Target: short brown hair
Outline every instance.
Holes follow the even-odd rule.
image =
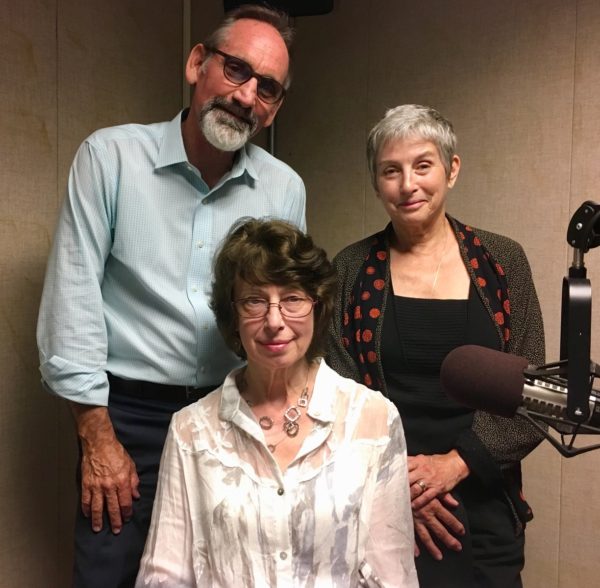
[[[295,227],[283,221],[270,219],[241,219],[232,228],[215,256],[210,306],[216,317],[217,325],[227,345],[242,358],[247,358],[237,331],[237,315],[232,303],[236,278],[255,285],[295,286],[301,289],[317,302],[314,308],[314,335],[306,355],[309,361],[323,353],[325,336],[331,319],[337,283],[335,271],[324,250],[314,244],[312,238]]]

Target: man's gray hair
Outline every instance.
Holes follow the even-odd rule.
[[[294,37],[294,30],[290,24],[290,19],[286,12],[258,4],[244,4],[228,12],[217,28],[205,40],[203,43],[206,47],[218,48],[226,41],[229,30],[236,21],[243,19],[247,19],[254,20],[266,23],[274,27],[282,38],[289,54]],[[288,73],[283,83],[284,88],[287,90],[291,83],[291,69],[288,67]]]
[[[457,139],[452,124],[433,108],[414,104],[406,104],[387,110],[384,117],[371,129],[367,143],[367,158],[373,186],[376,187],[377,158],[382,147],[390,141],[399,140],[411,137],[417,137],[435,143],[448,177],[452,166],[452,159],[456,155]]]

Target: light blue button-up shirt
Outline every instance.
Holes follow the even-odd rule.
[[[82,404],[106,405],[108,401],[107,371],[124,378],[171,384],[205,386],[221,383],[228,371],[240,363],[238,358],[224,345],[208,303],[210,297],[212,260],[216,250],[232,224],[241,217],[278,217],[305,229],[305,187],[300,177],[291,168],[251,143],[238,151],[232,169],[210,190],[197,169],[188,162],[181,135],[181,113],[170,122],[147,125],[130,124],[96,131],[81,145],[75,157],[48,264],[37,330],[42,378],[53,393]]]

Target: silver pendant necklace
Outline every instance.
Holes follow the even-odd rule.
[[[310,367],[309,365],[305,385],[301,394],[295,403],[288,406],[283,414],[283,421],[282,428],[286,435],[291,438],[296,437],[300,429],[300,420],[303,414],[302,409],[307,409],[309,396],[308,382],[310,374]],[[268,431],[272,429],[275,423],[273,419],[266,414],[258,418],[258,422],[261,429]],[[285,436],[274,444],[266,444],[271,453],[275,453],[276,447],[286,438]],[[240,394],[247,394],[247,383],[245,377],[242,377]],[[255,403],[246,398],[247,406],[254,407]]]

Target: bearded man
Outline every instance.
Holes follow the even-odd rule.
[[[273,122],[290,82],[288,50],[292,35],[286,15],[260,6],[243,6],[229,13],[209,38],[192,49],[185,68],[186,79],[193,88],[192,105],[169,122],[146,125],[131,124],[99,130],[85,140],[74,159],[48,265],[38,324],[38,343],[44,388],[69,401],[76,423],[80,449],[78,473],[80,499],[75,534],[74,587],[133,587],[150,520],[160,458],[171,414],[217,387],[239,360],[222,341],[209,306],[212,255],[232,224],[242,216],[276,216],[305,229],[305,188],[296,172],[247,140]]]

